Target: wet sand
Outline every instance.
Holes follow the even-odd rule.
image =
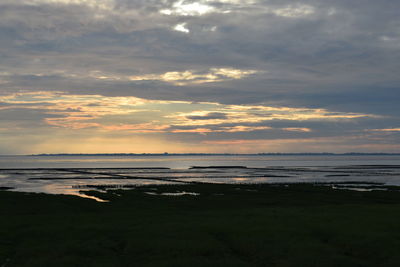
[[[284,166],[252,167],[240,165],[229,166],[214,165],[212,166],[194,166],[187,168],[176,169],[165,167],[97,168],[36,168],[14,169],[0,169],[0,187],[8,188],[12,191],[78,195],[86,198],[88,196],[83,193],[88,190],[100,190],[120,188],[132,188],[145,185],[182,184],[258,184],[262,183],[271,184],[290,184],[297,183],[326,184],[336,188],[359,189],[374,189],[380,187],[384,188],[388,186],[400,186],[400,165],[355,165],[333,166]]]

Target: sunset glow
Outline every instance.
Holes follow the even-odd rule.
[[[397,152],[400,135],[398,76],[399,48],[398,16],[391,5],[372,1],[360,6],[338,1],[302,1],[218,0],[127,1],[115,0],[7,0],[0,3],[0,30],[2,38],[0,51],[0,154],[53,153],[59,152],[82,153],[124,152],[128,153],[175,152],[322,152]]]

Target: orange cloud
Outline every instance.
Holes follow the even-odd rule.
[[[291,127],[290,127],[286,128],[281,128],[281,129],[286,131],[301,132],[311,132],[312,130],[308,128]]]
[[[102,125],[101,128],[105,130],[114,131],[125,130],[141,133],[162,132],[166,132],[164,131],[170,127],[167,125],[158,125],[151,123],[143,123],[141,124],[129,124],[109,125]]]
[[[383,132],[400,132],[400,128],[384,128],[382,129],[373,129],[367,131]]]
[[[160,132],[185,133],[200,133],[247,132],[272,129],[268,126],[254,126],[250,125],[276,120],[305,121],[311,120],[318,121],[328,121],[349,120],[366,117],[378,117],[371,114],[340,112],[334,112],[323,109],[280,107],[276,107],[264,105],[226,105],[218,103],[208,102],[193,103],[186,101],[151,100],[129,96],[125,97],[112,97],[97,95],[73,95],[60,92],[22,92],[8,95],[0,96],[0,102],[6,103],[3,109],[21,108],[44,111],[44,115],[49,115],[43,121],[51,126],[74,129],[95,128],[105,131],[125,131],[141,133]],[[240,71],[232,69],[213,69],[214,74],[233,78],[242,75]],[[287,127],[280,130],[296,132],[310,132],[312,129],[301,127]],[[188,126],[195,129],[175,129],[183,126]],[[397,129],[382,129],[378,131],[394,131]],[[228,123],[233,126],[223,126]],[[115,120],[121,123],[116,124]]]

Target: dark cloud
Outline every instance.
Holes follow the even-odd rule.
[[[221,119],[227,119],[227,115],[225,113],[211,112],[206,115],[196,116],[187,116],[185,117],[191,120],[204,120]]]

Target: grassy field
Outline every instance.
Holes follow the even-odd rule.
[[[400,192],[390,191],[359,192],[343,190],[334,190],[324,186],[302,185],[279,186],[263,185],[180,185],[176,186],[159,186],[156,190],[145,187],[127,191],[115,191],[91,194],[111,201],[106,204],[71,196],[61,196],[0,191],[0,266],[158,266],[354,266],[400,266]],[[197,196],[186,195],[178,197],[144,194],[152,190],[156,192],[169,192],[184,191],[201,193]]]

